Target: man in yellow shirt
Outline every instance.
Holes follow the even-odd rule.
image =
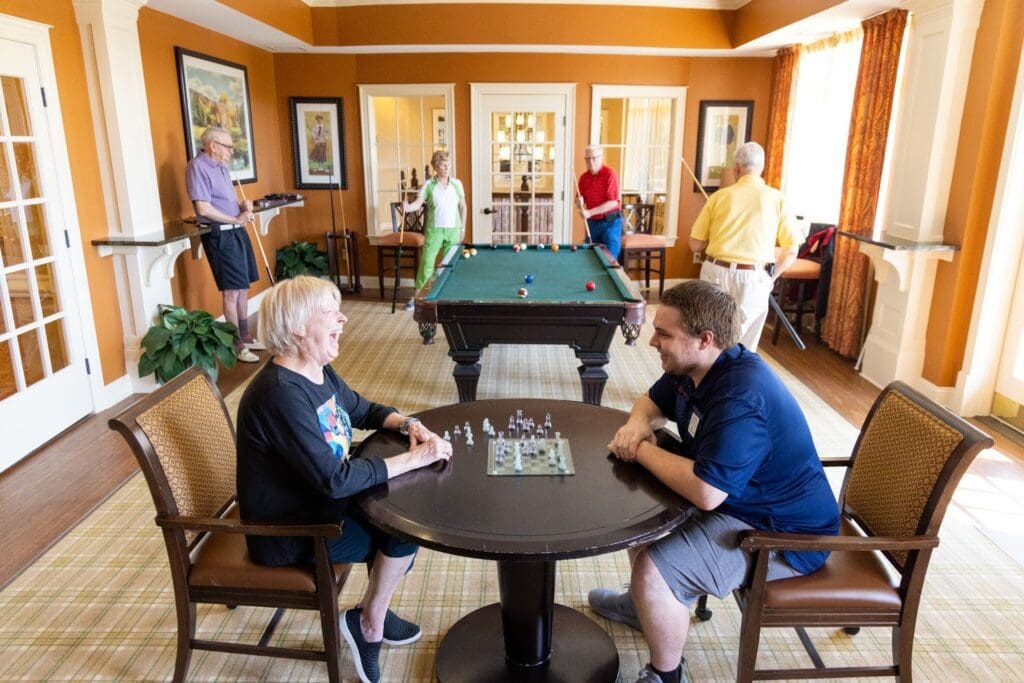
[[[736,183],[711,195],[694,223],[689,240],[692,252],[706,254],[699,277],[703,280],[715,283],[737,300],[742,316],[740,343],[752,351],[756,350],[769,308],[769,297],[775,280],[796,258],[799,246],[803,239],[798,227],[789,217],[781,191],[766,185],[761,177],[765,157],[763,148],[757,142],[746,142],[735,151],[733,171],[737,179]]]

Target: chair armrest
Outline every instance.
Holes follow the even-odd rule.
[[[846,457],[838,458],[830,457],[828,458],[822,458],[820,461],[823,467],[849,467],[851,463],[851,457]]]
[[[227,533],[260,536],[301,536],[335,538],[342,534],[342,524],[309,524],[303,525],[284,522],[249,522],[228,518],[186,517],[158,517],[154,520],[158,526],[165,528],[218,533]]]
[[[940,539],[934,535],[886,537],[880,536],[835,536],[756,531],[752,530],[740,533],[740,547],[746,551],[762,550],[815,551],[888,551],[893,552],[928,549],[937,547]]]

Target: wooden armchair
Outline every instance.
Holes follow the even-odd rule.
[[[839,537],[751,531],[741,534],[741,547],[752,553],[753,567],[749,586],[733,592],[743,612],[737,680],[890,676],[910,682],[914,634],[925,575],[933,549],[939,545],[938,531],[955,488],[978,452],[993,445],[992,438],[900,382],[894,382],[884,389],[869,412],[850,459],[824,462],[848,467],[840,495],[841,529]],[[891,626],[893,665],[887,666],[826,667],[803,627],[837,626],[853,634],[862,626]],[[760,631],[763,627],[794,627],[815,668],[756,670]],[[765,582],[770,552],[775,550],[831,550],[824,568],[804,576]]]
[[[660,236],[652,234],[654,219],[655,205],[651,203],[628,203],[622,205],[623,227],[621,263],[624,270],[643,270],[645,286],[649,291],[652,272],[657,274],[659,279],[659,297],[663,291],[664,284],[666,241]],[[656,266],[652,263],[656,261]]]
[[[415,276],[420,251],[425,241],[424,235],[427,209],[425,204],[417,211],[402,214],[402,202],[390,202],[390,208],[394,233],[379,238],[376,245],[379,284],[381,300],[385,298],[384,282],[386,273],[393,272],[395,290],[400,286],[401,270],[406,267]],[[398,257],[400,239],[402,248],[400,261]],[[403,233],[401,229],[403,220],[405,224]]]
[[[350,571],[351,564],[330,564],[325,539],[340,536],[340,524],[256,523],[239,519],[235,499],[235,431],[219,392],[206,375],[194,367],[131,406],[108,424],[127,439],[145,476],[156,508],[156,524],[161,528],[169,558],[176,605],[178,642],[173,681],[185,681],[193,649],[252,655],[326,661],[331,682],[341,681],[338,593]],[[196,605],[200,603],[270,607],[277,608],[257,644],[196,639]],[[307,536],[313,539],[316,565],[272,567],[255,564],[249,557],[244,535]],[[286,608],[316,610],[320,613],[324,644],[322,651],[267,645]]]
[[[791,334],[798,336],[806,313],[814,313],[814,332],[816,337],[820,337],[820,326],[826,312],[834,249],[836,226],[824,223],[812,223],[806,240],[800,247],[797,258],[777,279],[772,294],[778,304],[776,315],[780,317],[789,314],[793,315]],[[776,323],[772,337],[772,344],[777,344],[780,330],[786,323],[780,319]],[[802,346],[802,342],[795,338],[798,346]]]

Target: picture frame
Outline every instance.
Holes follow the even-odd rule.
[[[448,150],[447,135],[447,118],[445,108],[432,108],[431,112],[432,128],[432,140],[433,150]]]
[[[733,155],[738,146],[750,140],[751,135],[754,100],[704,100],[700,102],[695,172],[700,183],[709,194],[719,189],[723,170],[733,164]],[[693,192],[699,192],[699,186],[695,182]]]
[[[201,135],[209,126],[218,126],[230,131],[234,147],[228,166],[232,179],[246,184],[257,181],[257,171],[247,70],[245,66],[175,46],[175,53],[187,157],[189,161],[202,151]]]
[[[343,99],[335,97],[289,97],[291,114],[295,187],[301,189],[348,189],[348,184],[343,111]]]

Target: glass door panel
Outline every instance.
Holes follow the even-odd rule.
[[[549,111],[496,111],[491,114],[491,183],[492,221],[491,242],[502,244],[523,243],[532,244],[553,243],[555,230],[553,209],[554,167],[554,136],[555,114]]]

